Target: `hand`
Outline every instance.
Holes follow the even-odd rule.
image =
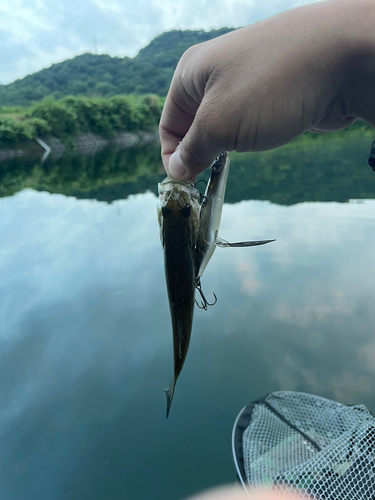
[[[375,2],[371,0],[329,0],[294,9],[190,48],[182,57],[176,69],[165,104],[160,123],[160,132],[163,162],[167,172],[173,177],[185,180],[196,175],[207,167],[222,150],[243,152],[271,149],[283,145],[308,130],[319,131],[332,131],[344,128],[360,117],[375,123],[375,103],[373,99],[375,47],[373,28],[375,24]],[[178,151],[170,158],[181,141]]]

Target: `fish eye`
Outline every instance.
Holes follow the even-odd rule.
[[[167,216],[170,212],[171,211],[170,208],[168,208],[164,206],[161,208],[162,214],[163,216]]]

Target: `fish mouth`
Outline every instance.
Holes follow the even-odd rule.
[[[186,186],[186,184],[191,185],[189,186],[195,187],[195,183],[193,178],[186,180],[188,181],[183,181],[171,178],[172,177],[167,176],[161,183],[158,184],[161,186],[163,186],[167,184],[174,184],[179,185]]]
[[[199,200],[199,191],[195,188],[194,184],[190,184],[189,182],[176,180],[168,177],[158,184],[159,198],[162,206],[170,200],[179,200],[181,204],[185,204],[190,203],[191,200]]]

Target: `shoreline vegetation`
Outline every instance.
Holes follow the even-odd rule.
[[[21,156],[33,152],[37,154],[43,152],[43,148],[40,144],[41,140],[53,150],[78,149],[89,147],[102,146],[112,142],[123,147],[131,146],[138,142],[148,142],[152,140],[157,140],[157,128],[160,118],[165,98],[154,95],[137,96],[131,95],[121,95],[110,98],[98,97],[94,98],[69,96],[59,100],[49,97],[27,108],[17,106],[9,107],[0,106],[0,160],[16,156]],[[362,121],[358,120],[348,128],[333,134],[348,137],[357,134],[375,137],[374,128]],[[315,134],[307,132],[289,144],[293,145],[318,140],[328,140],[332,137],[332,133],[322,134]]]
[[[42,151],[42,146],[38,143],[40,139],[53,149],[74,149],[85,144],[90,145],[112,142],[123,143],[131,145],[138,140],[143,140],[151,136],[156,137],[157,128],[165,98],[155,95],[135,96],[131,95],[127,96],[120,95],[109,98],[94,98],[69,96],[59,100],[51,98],[46,98],[28,108],[23,108],[18,106],[8,107],[0,107],[0,149],[3,153],[0,157],[19,156],[23,154]]]

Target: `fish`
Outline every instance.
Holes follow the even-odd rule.
[[[200,193],[194,185],[193,178],[189,181],[180,181],[173,179],[168,176],[158,185],[159,201],[157,209],[161,240],[164,253],[164,261],[165,275],[172,323],[173,337],[174,374],[165,392],[167,400],[167,410],[166,415],[168,419],[176,383],[184,364],[188,350],[191,336],[195,300],[196,278],[196,249],[199,226],[199,218],[200,206],[199,201]]]

